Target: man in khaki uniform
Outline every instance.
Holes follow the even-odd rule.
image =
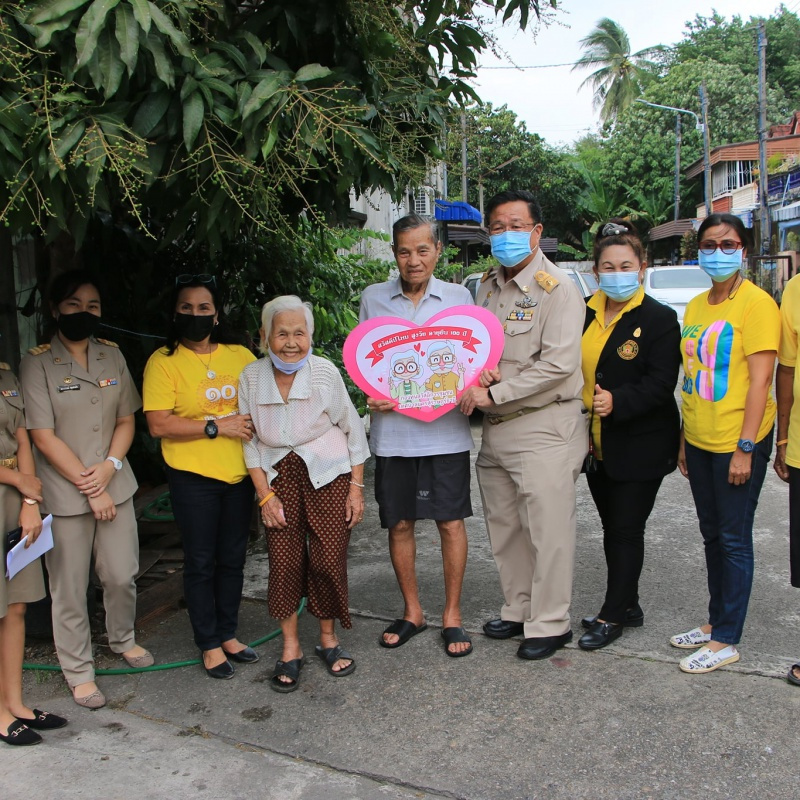
[[[468,415],[477,406],[485,411],[482,446],[476,463],[487,527],[505,599],[500,618],[485,623],[484,632],[493,639],[525,634],[517,655],[528,660],[546,658],[572,639],[569,617],[574,561],[575,531],[575,484],[588,448],[586,421],[582,410],[581,337],[586,305],[569,277],[544,257],[538,246],[542,230],[540,206],[531,192],[510,190],[496,196],[488,203],[487,218],[493,253],[503,266],[483,277],[476,303],[495,313],[505,328],[505,347],[497,370],[485,370],[480,385],[470,388],[462,397],[461,410]]]

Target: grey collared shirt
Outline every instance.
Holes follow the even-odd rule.
[[[458,453],[472,449],[473,442],[468,419],[456,408],[432,422],[424,422],[392,412],[371,414],[370,447],[376,456],[393,456],[412,457]],[[362,294],[359,315],[360,322],[380,316],[398,317],[422,325],[439,312],[455,306],[474,304],[470,292],[464,287],[431,277],[423,297],[416,307],[410,299],[403,294],[400,277],[367,287]]]

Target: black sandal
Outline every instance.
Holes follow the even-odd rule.
[[[279,660],[276,663],[274,672],[270,680],[270,688],[279,693],[289,693],[295,691],[299,685],[299,681],[300,671],[305,662],[304,656],[286,662]],[[280,680],[282,676],[291,679],[288,681]]]
[[[461,657],[469,655],[473,650],[471,638],[463,627],[447,627],[442,629],[441,635],[444,640],[444,645],[445,653],[450,657]],[[461,651],[452,651],[448,648],[451,644],[464,642],[469,643],[469,647]]]
[[[324,662],[329,673],[335,677],[341,677],[349,675],[355,670],[356,666],[355,661],[351,655],[338,644],[330,648],[323,648],[320,644],[315,647],[316,655]],[[333,665],[340,660],[349,660],[350,664],[339,670],[334,670]]]

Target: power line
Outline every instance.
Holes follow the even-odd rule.
[[[576,62],[567,62],[567,63],[536,65],[530,65],[518,66],[512,65],[490,66],[481,66],[477,69],[488,70],[523,70],[540,69],[569,66],[574,66]]]

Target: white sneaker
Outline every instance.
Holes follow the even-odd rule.
[[[670,644],[674,647],[682,649],[695,649],[711,641],[711,633],[705,633],[698,627],[687,632],[670,637]]]
[[[679,667],[681,671],[692,674],[697,673],[705,673],[713,671],[727,664],[735,663],[740,660],[740,655],[734,645],[730,645],[717,652],[712,651],[709,647],[703,647],[695,653],[684,658],[679,663]]]

